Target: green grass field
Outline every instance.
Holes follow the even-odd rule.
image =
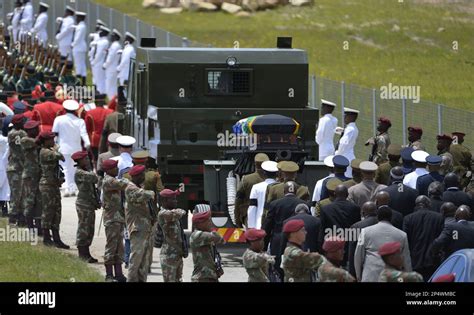
[[[238,41],[241,47],[275,47],[277,36],[293,36],[293,47],[308,50],[310,62],[310,72],[320,76],[372,88],[378,88],[389,83],[400,85],[421,86],[421,99],[463,109],[474,110],[474,1],[467,1],[463,4],[423,4],[424,0],[404,0],[403,4],[395,0],[315,0],[315,6],[308,8],[283,7],[276,10],[258,12],[247,18],[233,16],[222,12],[214,13],[185,12],[178,15],[161,14],[158,9],[142,9],[141,0],[94,0],[98,3],[112,7],[144,21],[193,40],[219,47],[233,47],[233,42]],[[458,50],[452,49],[455,41],[458,45]],[[430,2],[446,2],[446,0],[438,0]],[[348,50],[343,48],[348,43]]]
[[[45,247],[40,243],[33,245],[29,243],[0,241],[0,282],[101,282],[103,279],[99,272],[89,266],[74,256],[54,248]],[[6,224],[6,219],[0,219],[0,228],[5,228]]]

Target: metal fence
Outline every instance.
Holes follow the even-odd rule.
[[[356,146],[356,157],[365,159],[369,155],[371,148],[364,146],[366,140],[375,135],[378,117],[383,116],[388,117],[393,125],[389,131],[392,143],[407,144],[408,140],[407,128],[412,125],[422,127],[423,131],[422,141],[429,153],[436,154],[437,135],[444,133],[449,134],[455,131],[460,131],[466,133],[465,145],[474,150],[474,112],[457,109],[421,100],[416,104],[412,100],[398,99],[382,99],[380,90],[367,88],[319,77],[312,75],[310,79],[310,99],[312,107],[319,107],[320,99],[326,99],[338,104],[335,115],[339,120],[339,125],[342,126],[344,106],[360,110],[359,118],[356,123],[359,130],[359,135]]]
[[[127,15],[114,9],[97,4],[87,0],[31,0],[36,15],[39,6],[39,2],[44,2],[50,5],[48,12],[48,41],[55,44],[55,37],[57,29],[56,18],[63,17],[66,6],[68,5],[76,9],[87,13],[86,22],[89,32],[95,31],[96,20],[100,19],[106,23],[111,29],[115,28],[123,34],[128,31],[135,35],[138,39],[145,37],[156,37],[158,47],[207,47],[207,45],[192,41],[160,28],[143,22],[136,18]],[[6,15],[14,10],[14,0],[0,0],[0,18],[4,23],[8,25]]]

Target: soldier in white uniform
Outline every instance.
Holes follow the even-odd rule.
[[[252,186],[249,198],[249,207],[247,213],[247,228],[251,228],[260,229],[262,224],[262,218],[266,196],[267,186],[276,182],[276,178],[278,170],[276,162],[272,161],[264,161],[261,166],[264,171],[266,179],[262,182],[255,184]]]
[[[418,177],[428,174],[429,174],[428,170],[426,169],[427,165],[426,159],[429,155],[430,154],[426,152],[421,150],[416,150],[411,153],[411,156],[414,161],[414,165],[415,169],[414,171],[406,175],[403,180],[403,184],[415,189],[417,188],[416,185]]]
[[[13,42],[15,43],[20,40],[19,36],[20,30],[20,22],[23,10],[21,1],[17,0],[15,4],[15,9],[14,9],[12,18],[11,22],[12,30]]]
[[[84,120],[76,116],[76,112],[79,108],[78,102],[74,100],[67,100],[62,104],[67,114],[56,117],[53,124],[52,131],[58,136],[56,141],[59,145],[59,150],[63,155],[65,159],[65,162],[59,161],[64,169],[65,181],[64,187],[65,189],[64,197],[75,195],[77,188],[74,178],[75,171],[74,162],[71,158],[72,154],[83,149],[81,145],[81,139],[87,151],[90,147],[90,142],[86,127]]]
[[[91,64],[93,59],[94,59],[96,49],[97,41],[98,41],[100,37],[99,35],[101,26],[106,26],[106,25],[102,20],[98,19],[96,21],[96,27],[95,32],[89,34],[90,43],[89,45],[89,49],[88,56],[90,65]],[[97,75],[96,74],[94,70],[91,65],[92,78],[93,85],[97,85],[96,84],[95,80]]]
[[[74,34],[74,15],[75,11],[71,6],[67,6],[65,11],[65,15],[60,24],[59,30],[56,36],[59,51],[62,57],[67,57],[68,60],[72,61],[71,45],[73,38]]]
[[[86,56],[87,49],[86,36],[86,28],[87,28],[85,23],[86,13],[77,11],[76,14],[76,20],[77,24],[75,27],[74,35],[72,44],[71,44],[76,76],[81,80],[83,86],[86,84],[87,71]]]
[[[124,46],[121,57],[120,62],[117,68],[118,74],[119,83],[121,86],[129,84],[128,83],[129,78],[130,62],[131,59],[136,57],[136,53],[133,44],[136,40],[135,36],[128,32],[126,32],[125,35]]]
[[[323,161],[327,156],[334,155],[335,149],[333,140],[336,130],[338,122],[338,119],[332,115],[332,113],[336,107],[335,103],[322,99],[321,102],[321,117],[319,121],[316,133],[315,140],[319,147],[319,161]]]
[[[321,179],[316,182],[314,191],[313,191],[311,212],[313,216],[314,214],[315,216],[315,209],[316,203],[320,201],[321,199],[322,186],[324,182],[326,179],[334,177],[335,175],[333,172],[334,166],[333,159],[334,155],[332,155],[325,157],[324,162],[325,166],[327,167],[330,172],[331,173],[327,176]]]
[[[32,27],[31,32],[37,36],[39,40],[40,44],[46,47],[48,38],[47,26],[48,20],[48,14],[47,12],[49,8],[49,5],[43,2],[39,2],[39,12],[34,24],[33,29]]]
[[[103,66],[104,66],[106,78],[106,93],[110,101],[117,93],[117,78],[118,74],[116,69],[120,59],[118,52],[122,48],[120,42],[122,35],[118,30],[114,29],[112,32],[111,39],[112,42],[108,50],[107,57]]]
[[[99,94],[105,94],[106,91],[105,86],[105,71],[103,65],[106,59],[109,43],[108,36],[111,30],[104,26],[101,26],[100,31],[100,37],[97,42],[94,56],[92,60],[91,65],[95,77],[95,81],[96,89]]]
[[[24,41],[26,38],[26,36],[33,26],[34,15],[32,3],[28,0],[24,0],[24,1],[21,14],[20,23],[20,36]]]
[[[345,157],[349,160],[349,164],[355,157],[354,148],[358,137],[359,131],[355,123],[358,117],[359,111],[354,109],[349,108],[345,108],[344,111],[345,116],[344,117],[345,128],[341,135],[335,155],[341,155]],[[346,177],[352,177],[352,169],[349,165],[345,174]]]

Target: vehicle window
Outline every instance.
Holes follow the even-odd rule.
[[[252,69],[227,70],[229,69],[207,69],[206,72],[207,86],[206,90],[208,95],[250,95],[252,92]]]
[[[455,273],[456,275],[456,281],[458,281],[458,279],[464,279],[464,276],[467,263],[466,259],[464,256],[460,256],[459,258],[454,265],[451,272]]]
[[[442,275],[451,273],[453,269],[454,264],[455,265],[459,258],[459,256],[454,256],[450,257],[445,261],[443,263],[436,272],[433,276],[433,278],[435,278]]]

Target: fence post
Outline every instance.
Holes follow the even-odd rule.
[[[113,9],[111,8],[109,8],[109,26],[111,29],[112,31],[113,29]]]
[[[341,111],[342,117],[343,127],[345,127],[344,124],[344,119],[345,101],[345,83],[343,80],[341,83]]]
[[[438,134],[442,134],[442,105],[440,104],[437,105],[438,122]]]
[[[122,32],[125,37],[125,33],[127,30],[127,15],[124,14],[122,15],[123,19],[123,28]]]
[[[376,89],[372,89],[372,121],[373,131],[373,135],[376,135],[376,124],[377,120],[376,113]]]
[[[316,108],[316,78],[314,74],[311,77],[311,92],[312,108]]]
[[[166,35],[166,47],[170,47],[171,43],[169,42],[171,41],[170,36],[170,32],[167,32]]]
[[[154,26],[150,25],[150,36],[151,38],[155,38],[155,30]]]
[[[404,97],[402,100],[402,119],[403,133],[402,131],[403,139],[403,144],[405,147],[406,143],[406,138],[407,140],[406,133],[407,128],[406,125],[406,100]]]
[[[186,48],[189,47],[189,41],[187,37],[183,37],[182,40],[182,47]]]
[[[140,20],[138,19],[136,19],[136,26],[137,34],[136,36],[137,38],[139,44],[141,40],[140,37],[141,39],[140,34]]]

